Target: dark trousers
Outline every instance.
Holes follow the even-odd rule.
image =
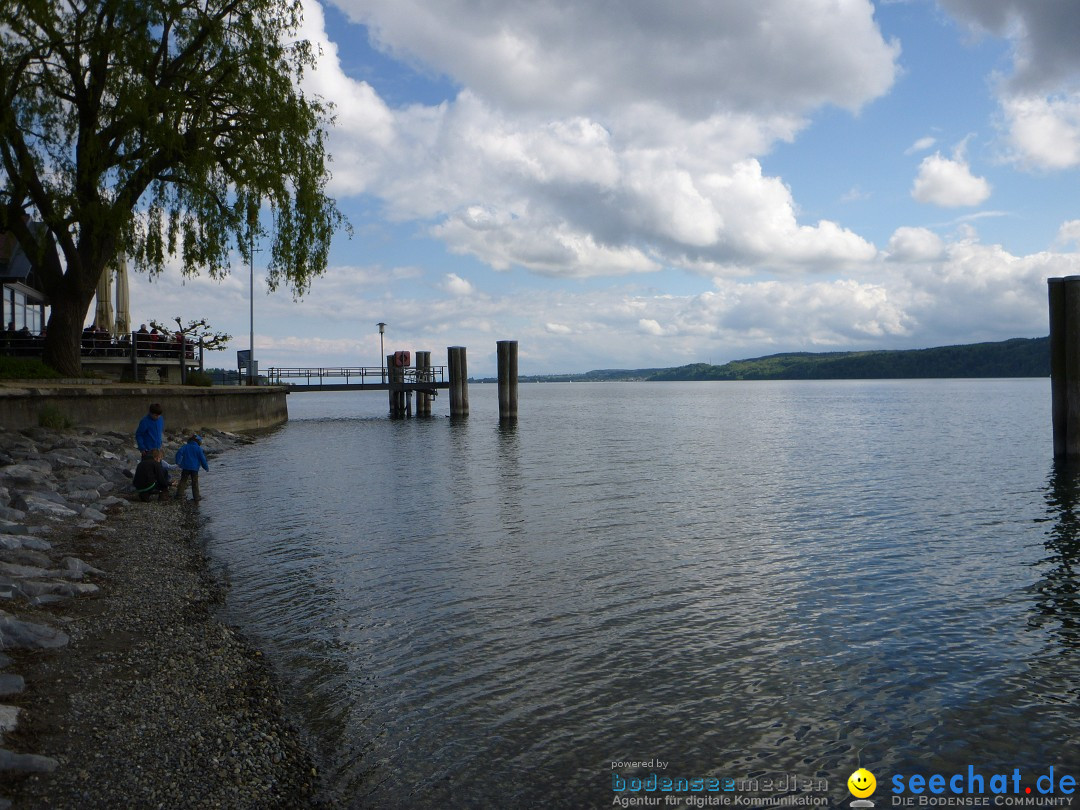
[[[163,487],[158,486],[151,490],[137,493],[141,502],[149,502],[153,495],[157,495],[159,500],[167,500],[169,497],[168,487]]]
[[[188,480],[191,480],[192,496],[193,500],[197,501],[201,500],[199,485],[199,475],[198,471],[182,470],[180,478],[177,487],[176,498],[181,500],[185,496]]]

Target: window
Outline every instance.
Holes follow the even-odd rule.
[[[17,291],[13,291],[14,310],[13,317],[16,330],[21,330],[24,326],[28,326],[25,315],[26,311],[26,297],[24,293]]]

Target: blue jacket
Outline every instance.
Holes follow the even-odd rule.
[[[148,413],[140,421],[136,431],[135,436],[138,448],[145,452],[163,447],[164,417],[159,415],[155,420]]]
[[[198,471],[200,467],[208,471],[208,464],[204,451],[197,442],[188,440],[176,453],[175,460],[182,470],[191,471]]]

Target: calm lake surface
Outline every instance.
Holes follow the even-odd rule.
[[[522,384],[518,424],[499,427],[495,385],[471,386],[469,419],[451,422],[444,394],[430,419],[389,420],[385,394],[338,393],[290,395],[290,423],[255,444],[214,461],[203,485],[208,544],[231,580],[230,614],[280,665],[298,719],[312,732],[332,789],[351,807],[608,807],[613,803],[613,775],[646,777],[660,766],[612,767],[613,762],[664,760],[670,777],[794,776],[827,779],[830,804],[848,806],[847,777],[860,763],[878,775],[878,806],[888,806],[887,781],[893,774],[981,772],[1080,773],[1080,477],[1052,460],[1049,380]]]

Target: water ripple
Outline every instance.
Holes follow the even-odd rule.
[[[841,785],[858,757],[886,771],[974,763],[1040,768],[1051,762],[1080,763],[1072,729],[1080,676],[1080,590],[1072,572],[1080,561],[1080,486],[1075,472],[1049,464],[1045,380],[681,385],[527,386],[517,427],[496,426],[493,386],[478,386],[469,421],[383,419],[384,401],[310,394],[309,414],[214,467],[210,546],[231,572],[231,609],[276,655],[342,796],[355,807],[501,806],[609,806],[611,760],[661,757],[684,775],[785,773],[823,776]]]

